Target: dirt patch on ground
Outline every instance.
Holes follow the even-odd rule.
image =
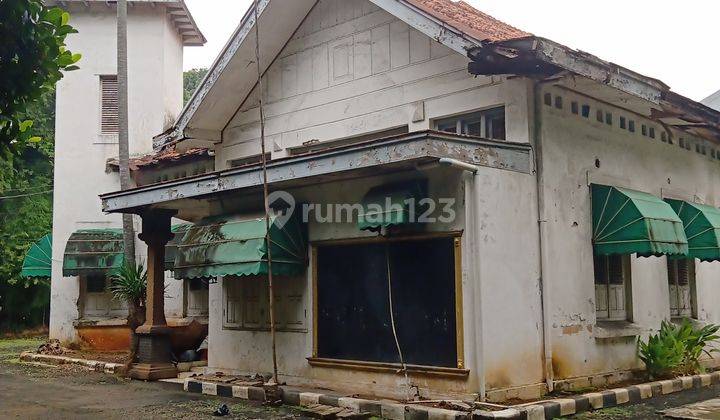
[[[81,367],[70,365],[55,366],[23,363],[18,358],[21,351],[33,351],[45,340],[39,339],[18,339],[14,340],[0,340],[0,409],[3,418],[77,418],[142,419],[151,418],[196,419],[213,418],[212,413],[220,404],[227,404],[231,414],[224,418],[247,419],[294,419],[303,418],[299,410],[289,407],[268,407],[258,404],[240,402],[236,400],[185,393],[179,385],[172,384],[131,381],[120,377],[93,372]]]

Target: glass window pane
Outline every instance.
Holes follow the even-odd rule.
[[[614,255],[609,257],[608,267],[609,279],[609,284],[620,285],[624,284],[623,261],[623,256],[618,255]]]
[[[606,285],[608,281],[608,274],[607,270],[608,258],[609,257],[605,256],[594,255],[594,272],[595,284],[600,285]]]
[[[105,276],[99,275],[91,275],[87,277],[87,285],[86,289],[88,293],[104,293],[106,288],[106,280]]]
[[[486,129],[485,137],[497,140],[506,140],[505,119],[505,107],[501,107],[490,110],[484,112],[485,122],[485,131]]]

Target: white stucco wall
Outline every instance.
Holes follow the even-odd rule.
[[[118,156],[117,135],[100,135],[100,75],[116,75],[116,26],[115,9],[102,3],[89,5],[69,4],[72,25],[80,32],[68,37],[68,48],[83,55],[79,70],[68,73],[57,86],[54,211],[53,220],[53,270],[51,296],[50,336],[65,341],[75,341],[76,335],[72,322],[78,318],[79,285],[76,277],[62,278],[62,261],[66,242],[72,232],[78,229],[121,227],[120,215],[106,215],[102,213],[98,194],[119,190],[119,178],[116,172],[106,173],[106,160]],[[133,156],[152,152],[152,137],[164,130],[180,111],[182,104],[182,43],[177,33],[168,22],[164,6],[135,5],[129,9],[128,34],[130,149]],[[144,247],[138,242],[137,251],[140,262],[144,259]]]
[[[437,43],[364,0],[337,2],[338,8],[316,7],[267,73],[265,106],[267,143],[275,158],[285,156],[286,149],[313,139],[335,140],[407,125],[410,131],[432,129],[434,119],[505,105],[508,141],[530,142],[529,85],[525,80],[494,77],[473,77],[467,73],[467,59]],[[484,168],[474,177],[451,170],[429,171],[432,197],[451,195],[457,199],[459,217],[452,226],[434,225],[429,228],[437,231],[462,230],[464,346],[465,365],[471,372],[467,379],[414,378],[424,395],[479,394],[483,373],[489,389],[542,382],[542,331],[538,271],[535,184],[533,175]],[[312,320],[307,318],[308,332],[278,332],[278,365],[284,381],[356,390],[360,387],[380,395],[403,395],[401,376],[311,367],[306,360],[312,353]],[[244,372],[271,371],[269,333],[222,329],[223,279],[210,287],[210,368]],[[258,115],[255,92],[225,129],[223,142],[216,149],[216,168],[226,167],[228,161],[260,153]],[[300,202],[357,203],[371,186],[403,178],[396,175],[323,184],[294,192]],[[309,224],[311,240],[350,238],[367,235],[352,225]],[[308,269],[306,295],[308,314],[312,304],[311,273]],[[229,211],[226,203],[221,211]]]
[[[424,227],[429,232],[462,231],[462,274],[464,362],[470,373],[466,379],[441,379],[424,376],[412,378],[424,396],[477,394],[480,390],[483,364],[489,386],[494,388],[542,382],[540,309],[536,247],[537,241],[534,211],[534,178],[528,174],[484,168],[475,177],[453,169],[433,169],[320,184],[290,191],[299,202],[314,203],[357,203],[372,186],[423,176],[429,180],[429,198],[451,197],[456,199],[457,218],[450,224],[436,223]],[[277,332],[278,363],[282,380],[292,384],[330,387],[350,391],[360,388],[377,395],[402,396],[405,392],[404,379],[397,375],[311,367],[306,358],[311,357],[313,348],[312,291],[312,266],[303,278],[297,280],[305,282],[306,332]],[[224,279],[217,283],[210,286],[209,367],[213,369],[249,373],[272,371],[269,332],[243,331],[222,328]],[[310,242],[375,236],[371,233],[360,231],[354,223],[317,223],[311,218],[308,228]],[[474,214],[479,217],[476,223],[468,223],[467,218]],[[222,211],[233,212],[226,203]],[[497,319],[506,319],[511,327]]]
[[[589,182],[624,187],[650,193],[663,198],[667,197],[720,206],[720,189],[717,180],[720,175],[720,161],[711,155],[711,144],[706,144],[706,156],[696,152],[695,142],[703,142],[675,132],[674,144],[662,143],[661,138],[662,126],[628,112],[561,89],[549,89],[553,94],[563,96],[563,110],[543,105],[542,131],[545,167],[545,184],[547,231],[547,281],[550,288],[549,305],[551,314],[553,366],[556,380],[642,367],[636,356],[636,337],[595,338],[596,325],[592,242],[592,217]],[[659,327],[662,320],[670,318],[666,257],[637,258],[633,255],[631,265],[633,304],[631,322],[646,332]],[[719,322],[720,314],[716,301],[720,293],[720,263],[696,261],[697,277],[698,312],[700,322]],[[592,106],[589,118],[571,114],[571,101]],[[613,114],[613,126],[596,120],[597,109]],[[636,122],[635,134],[619,127],[620,116]],[[642,135],[642,124],[655,129],[655,139]],[[678,146],[680,137],[692,142],[690,151]]]

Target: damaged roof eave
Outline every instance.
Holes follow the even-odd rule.
[[[324,150],[272,161],[268,165],[268,183],[277,185],[286,182],[305,181],[327,175],[379,168],[398,164],[430,159],[451,158],[475,165],[529,174],[531,170],[530,153],[530,144],[490,140],[432,131],[425,131],[376,140],[358,144]],[[134,189],[109,193],[101,195],[103,211],[110,213],[136,213],[142,209],[179,200],[199,198],[230,191],[237,192],[262,185],[262,168],[259,164],[216,172],[210,174],[141,187]]]
[[[693,129],[692,125],[703,125],[704,131],[696,130],[692,133],[712,141],[720,143],[720,112],[671,91],[669,86],[658,80],[638,73],[584,52],[575,50],[545,38],[531,36],[512,40],[490,43],[471,51],[469,55],[473,61],[468,65],[471,74],[513,74],[531,76],[550,76],[558,74],[563,71],[589,79],[646,101],[658,109],[646,117],[659,120],[669,117],[681,119],[691,124],[675,126],[681,129]]]
[[[470,58],[475,61],[492,54],[504,57],[511,61],[518,58],[538,60],[544,64],[553,66],[559,70],[564,70],[612,87],[621,91],[654,103],[659,104],[663,92],[668,91],[669,87],[659,80],[645,76],[623,67],[603,60],[591,54],[572,49],[556,42],[540,37],[531,36],[517,39],[486,44],[482,47],[470,51]],[[471,63],[470,72],[476,75],[478,66]]]

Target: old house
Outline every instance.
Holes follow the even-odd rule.
[[[120,216],[103,214],[97,194],[119,188],[119,177],[111,162],[118,156],[118,115],[116,63],[116,9],[112,2],[64,0],[46,2],[67,9],[79,33],[69,38],[69,48],[82,53],[83,57],[79,70],[67,74],[57,87],[54,213],[52,240],[52,262],[48,258],[46,270],[52,277],[50,337],[66,342],[82,341],[101,349],[122,349],[129,345],[129,330],[126,325],[127,308],[124,303],[112,299],[109,290],[111,272],[122,264],[123,251]],[[183,73],[183,47],[203,44],[205,40],[182,1],[130,1],[128,21],[129,75],[130,151],[134,157],[152,152],[152,137],[170,126],[182,109]],[[194,301],[206,302],[206,292],[182,282],[172,281],[168,283],[168,316],[172,322],[181,325],[194,316],[207,318],[207,303],[199,306]],[[167,154],[151,160],[133,159],[134,169],[145,168],[143,179],[135,179],[137,185],[156,181],[145,179],[151,176],[167,179],[180,169],[187,172],[213,170],[206,156],[195,156],[183,162]],[[137,241],[138,261],[145,262],[145,252],[141,241]],[[189,164],[191,168],[180,168]]]
[[[660,81],[505,24],[461,2],[446,0],[260,0],[257,12],[249,11],[174,126],[154,141],[155,150],[208,147],[214,152],[215,172],[102,194],[103,209],[110,214],[131,213],[141,216],[151,266],[160,267],[174,217],[194,224],[179,240],[173,273],[178,278],[209,279],[209,369],[245,373],[272,371],[267,276],[272,252],[279,376],[286,383],[385,396],[405,396],[408,390],[423,396],[472,396],[494,400],[537,397],[556,388],[576,388],[622,380],[642,366],[636,356],[636,339],[658,328],[662,320],[689,317],[699,324],[720,322],[719,235],[720,113],[677,94]],[[285,203],[270,218],[271,247],[265,246],[261,126],[269,155],[267,178],[274,204]],[[163,346],[163,319],[156,317],[147,324],[147,345],[155,351]],[[162,313],[161,270],[155,268],[149,280],[156,284],[154,312]],[[255,49],[259,41],[261,80],[257,77]],[[161,372],[161,362],[144,360]],[[340,216],[356,208],[355,218]]]

